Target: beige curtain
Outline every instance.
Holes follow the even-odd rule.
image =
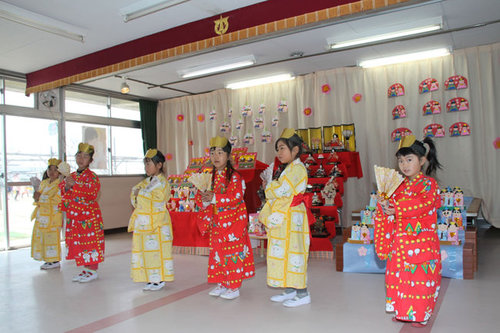
[[[466,195],[483,198],[482,212],[485,218],[495,226],[500,227],[500,205],[494,205],[500,195],[500,151],[493,148],[493,142],[500,134],[500,117],[498,107],[500,100],[500,43],[455,51],[452,56],[372,69],[343,68],[309,74],[287,82],[237,90],[220,90],[206,94],[160,101],[158,108],[158,148],[173,158],[167,162],[167,171],[171,174],[184,172],[190,158],[204,155],[210,137],[221,135],[238,137],[237,147],[242,145],[244,134],[254,134],[255,143],[248,146],[249,151],[258,152],[258,159],[269,164],[274,158],[274,142],[284,127],[305,128],[347,123],[355,123],[357,149],[360,153],[364,176],[360,179],[349,178],[345,186],[343,224],[350,225],[350,212],[368,205],[370,190],[375,189],[374,164],[396,167],[395,152],[398,144],[390,141],[390,134],[396,128],[407,127],[418,137],[422,138],[424,127],[432,123],[439,123],[446,129],[446,137],[435,139],[439,158],[444,167],[437,175],[440,186],[461,186]],[[449,91],[444,90],[444,80],[453,75],[464,75],[468,80],[469,88]],[[470,101],[469,111],[446,113],[446,104],[452,97],[463,97]],[[471,128],[471,135],[463,137],[449,137],[448,128],[457,121],[468,122]],[[263,130],[253,128],[253,118],[263,116],[265,129],[273,134],[273,143],[261,143],[260,138]],[[419,82],[431,77],[439,80],[439,90],[430,93],[418,94]],[[422,116],[422,106],[431,99],[441,102],[442,110],[440,114],[429,116]],[[406,95],[395,98],[387,98],[388,87],[397,82],[404,84]],[[407,108],[407,118],[392,120],[392,109],[400,103]],[[253,116],[241,117],[241,110],[244,105],[251,105]],[[222,122],[230,122],[231,128],[230,133],[221,133],[219,129]],[[288,113],[277,112],[278,103],[283,100],[287,103]],[[329,84],[332,90],[325,95],[320,88],[325,84]],[[279,117],[279,127],[271,127],[272,117]],[[361,101],[356,103],[351,99],[356,92],[362,95]],[[312,115],[306,117],[302,111],[307,107],[312,108]],[[260,105],[265,105],[264,115],[258,114]],[[212,109],[216,114],[216,120],[209,120]],[[240,118],[243,122],[241,129],[235,129]]]

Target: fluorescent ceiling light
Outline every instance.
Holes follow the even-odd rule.
[[[209,74],[214,73],[226,71],[233,69],[251,66],[256,63],[256,61],[253,55],[235,58],[205,65],[197,66],[193,67],[183,70],[179,71],[178,73],[181,78],[188,78],[200,76]]]
[[[445,48],[436,49],[420,52],[389,57],[373,59],[359,62],[360,67],[368,68],[373,67],[406,62],[419,60],[449,55],[450,53],[449,49]]]
[[[120,9],[120,14],[123,18],[124,22],[128,22],[135,19],[145,16],[176,5],[189,1],[190,0],[167,0],[169,1],[161,0],[142,0]]]
[[[84,42],[84,34],[81,28],[76,27],[61,21],[56,20],[21,8],[2,1],[0,1],[0,18],[8,20],[43,31],[81,42]]]
[[[225,88],[232,89],[237,89],[272,83],[280,82],[294,79],[295,77],[291,74],[282,74],[278,75],[271,76],[255,79],[231,83],[227,84]]]
[[[335,42],[329,45],[331,49],[336,49],[345,48],[357,45],[367,44],[375,42],[380,41],[395,39],[408,36],[421,34],[441,29],[441,25],[430,25],[428,26],[411,29],[403,30],[395,32],[383,34],[356,39],[340,42]]]

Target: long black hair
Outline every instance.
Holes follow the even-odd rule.
[[[425,157],[429,163],[425,172],[426,175],[430,175],[434,174],[437,170],[443,168],[437,158],[437,151],[435,145],[433,141],[430,137],[426,137],[423,141],[416,140],[410,147],[403,147],[399,149],[396,153],[396,157],[405,156],[412,154],[416,155],[420,158]],[[429,147],[428,152],[424,144],[427,144]]]
[[[152,161],[155,165],[159,163],[163,163],[162,164],[161,170],[160,168],[161,173],[164,173],[165,157],[162,152],[161,153],[158,149],[156,155],[150,158],[146,157],[145,157],[143,161],[145,162]]]
[[[226,145],[222,148],[223,151],[228,154],[228,158],[226,164],[227,169],[226,176],[226,185],[230,183],[229,182],[234,172],[236,172],[231,162],[231,153],[232,147],[230,142],[228,141]],[[214,183],[216,170],[215,165],[212,169],[212,190],[214,187]],[[210,151],[214,151],[218,147],[210,147]]]
[[[298,152],[295,158],[295,159],[300,158],[303,152],[303,141],[301,137],[297,134],[295,133],[294,135],[289,138],[279,138],[275,143],[275,150],[278,151],[278,144],[279,142],[283,142],[290,150],[291,152],[294,147],[298,147]],[[283,171],[284,171],[288,164],[281,164],[277,169],[273,175],[273,180],[277,180],[280,176]]]

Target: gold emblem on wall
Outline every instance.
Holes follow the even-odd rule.
[[[214,21],[215,24],[214,29],[215,33],[219,35],[222,35],[227,32],[228,28],[229,28],[228,17],[224,17],[224,19],[221,15],[220,19]]]

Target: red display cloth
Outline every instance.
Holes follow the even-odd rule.
[[[363,174],[361,165],[360,161],[359,152],[336,152],[339,156],[339,158],[346,167],[348,175],[348,177],[353,177],[362,178]]]
[[[188,212],[170,212],[171,219],[172,223],[173,235],[173,245],[176,246],[199,247],[209,247],[209,240],[208,236],[203,237],[199,231],[197,224],[199,217],[200,213]]]
[[[257,160],[256,161],[256,165],[254,169],[247,169],[237,170],[245,181],[246,185],[246,189],[244,197],[244,200],[249,214],[256,213],[258,208],[262,205],[257,193],[262,183],[262,181],[260,177],[260,173],[268,167],[268,165]]]

